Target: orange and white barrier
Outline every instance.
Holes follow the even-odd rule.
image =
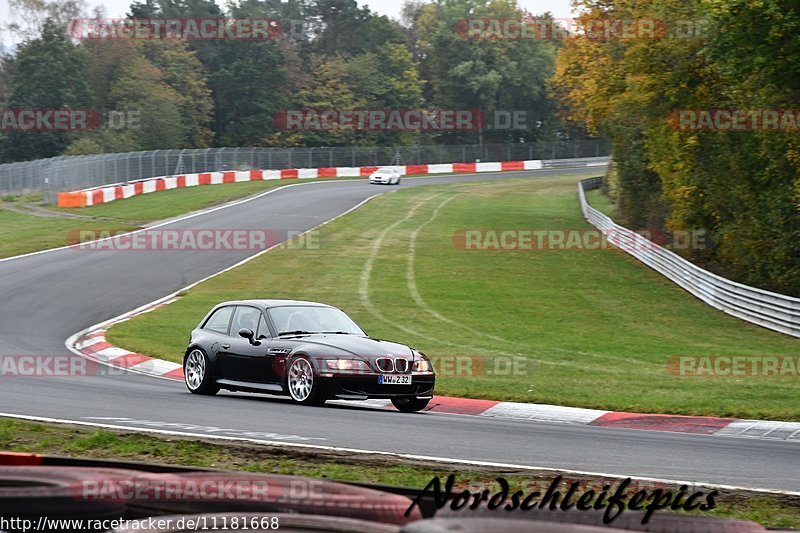
[[[272,170],[258,170],[211,172],[149,178],[123,184],[115,184],[102,187],[58,193],[58,207],[83,207],[99,205],[148,193],[195,186],[279,179],[292,179],[366,177],[380,167],[374,166],[363,167],[333,167]],[[471,173],[534,170],[543,168],[541,160],[473,163],[464,163],[396,166],[402,175],[418,175],[448,173]]]

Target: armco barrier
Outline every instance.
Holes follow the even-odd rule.
[[[590,206],[586,200],[585,191],[601,187],[602,177],[580,181],[578,191],[584,217],[608,237],[608,241],[666,277],[709,305],[731,315],[766,328],[800,338],[800,299],[744,285],[724,278],[698,267],[675,253],[653,243],[642,236],[613,222],[610,218]]]
[[[258,170],[210,172],[172,176],[164,176],[76,191],[58,193],[58,207],[84,207],[108,203],[112,201],[164,190],[204,185],[279,179],[335,178],[340,177],[364,177],[375,171],[378,167],[369,166],[365,167],[334,167],[273,170]],[[607,164],[608,156],[557,160],[537,160],[502,162],[487,162],[396,166],[402,175],[416,175],[446,173],[464,173],[532,170],[547,168],[594,166]]]

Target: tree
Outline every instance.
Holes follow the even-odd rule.
[[[205,148],[211,145],[213,134],[208,127],[213,112],[213,102],[210,89],[208,88],[203,67],[197,58],[195,52],[190,51],[184,41],[172,40],[160,40],[147,43],[145,47],[145,55],[163,74],[163,81],[179,94],[181,115],[184,129],[188,132],[188,146],[195,148]]]
[[[169,148],[179,148],[188,145],[189,129],[182,119],[182,108],[183,100],[176,90],[166,83],[164,73],[142,56],[123,68],[120,76],[114,83],[109,94],[115,110],[130,111],[137,112],[140,126],[121,132],[125,135],[130,135],[136,144],[138,150],[153,150]]]
[[[361,96],[364,107],[371,109],[420,109],[423,104],[422,93],[423,81],[418,77],[417,67],[411,53],[403,43],[387,42],[375,50],[352,58],[347,61],[348,81],[354,93]],[[356,135],[357,144],[380,145],[408,145],[418,142],[419,135],[413,132],[361,132]]]
[[[305,15],[315,36],[312,43],[312,51],[317,54],[334,55],[338,54],[354,56],[376,48],[388,42],[403,43],[403,36],[398,27],[386,17],[377,15],[367,7],[359,7],[356,0],[315,0],[308,3]]]
[[[91,92],[85,78],[85,57],[67,38],[55,21],[48,20],[44,23],[40,37],[22,44],[14,60],[10,60],[10,93],[6,107],[13,109],[90,109],[92,102]],[[46,131],[42,132],[6,132],[0,143],[0,157],[5,161],[17,161],[51,157],[60,154],[76,134],[66,131]]]
[[[426,80],[425,97],[429,104],[442,108],[480,110],[486,117],[493,118],[495,110],[518,110],[527,112],[527,131],[506,131],[484,132],[485,140],[510,140],[520,135],[534,141],[543,130],[536,124],[551,124],[557,121],[552,104],[548,100],[546,82],[553,72],[558,43],[544,39],[502,39],[470,38],[457,28],[462,28],[465,19],[524,19],[527,15],[519,9],[515,2],[479,0],[438,0],[437,2],[409,9],[407,15],[417,22],[412,34],[417,38],[414,46],[420,66],[421,77]],[[451,136],[451,142],[478,141],[482,138],[472,132]]]
[[[737,0],[726,4],[704,0],[655,0],[645,3],[623,0],[609,4],[600,0],[582,0],[583,20],[627,19],[631,20],[694,21],[693,34],[668,23],[653,37],[634,39],[568,39],[560,54],[553,89],[568,109],[570,118],[582,121],[592,130],[612,137],[614,163],[608,180],[617,206],[617,217],[629,225],[680,230],[702,229],[707,232],[708,249],[684,251],[691,258],[735,280],[789,294],[800,294],[800,178],[800,144],[794,131],[706,131],[679,128],[673,117],[676,110],[773,110],[793,108],[800,91],[796,33],[800,12],[777,0]]]
[[[292,108],[301,110],[318,111],[363,109],[367,101],[355,92],[352,84],[348,77],[348,62],[343,56],[330,57],[316,55],[311,57],[309,65],[314,75],[307,78],[292,100]],[[291,138],[294,144],[300,144],[308,146],[340,146],[352,144],[357,134],[353,129],[318,130],[294,132],[288,131],[269,136],[269,143],[280,144],[283,138]]]

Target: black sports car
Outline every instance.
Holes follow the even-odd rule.
[[[321,405],[328,399],[363,400],[370,398],[389,399],[399,411],[410,412],[422,410],[433,396],[435,377],[433,366],[425,355],[405,345],[371,338],[340,309],[319,303],[288,300],[247,300],[221,303],[212,309],[192,333],[184,358],[184,374],[187,388],[194,394],[214,395],[221,389],[288,395],[298,404]]]

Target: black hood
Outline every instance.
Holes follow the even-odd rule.
[[[410,348],[405,345],[388,341],[353,335],[333,334],[311,334],[294,337],[286,337],[275,340],[273,346],[280,347],[290,347],[294,350],[299,349],[314,355],[327,355],[336,356],[346,354],[360,357],[368,360],[389,355],[403,357],[411,359],[413,354]]]

